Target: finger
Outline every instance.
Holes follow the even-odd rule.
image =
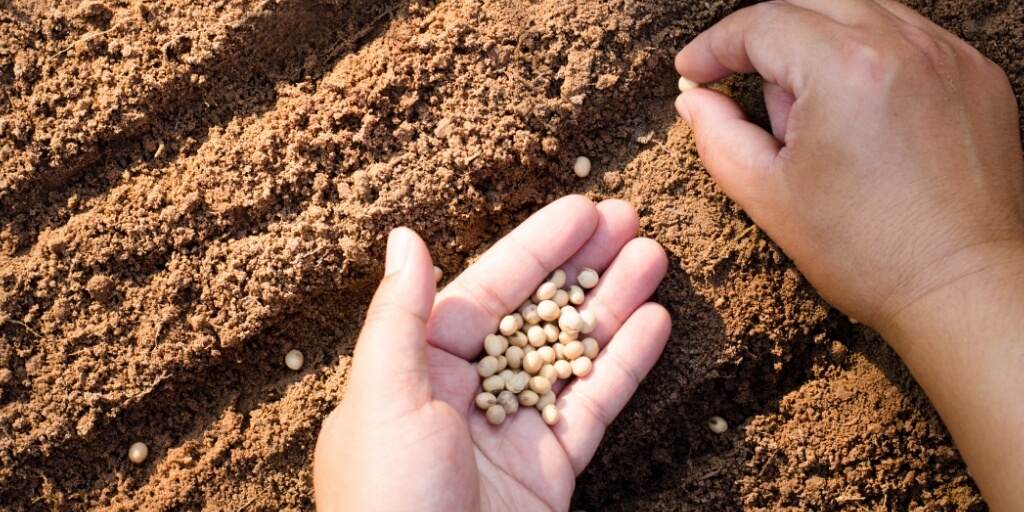
[[[727,195],[744,208],[756,207],[769,199],[778,197],[781,192],[780,175],[772,172],[783,146],[778,140],[758,126],[748,121],[739,106],[731,99],[720,93],[707,89],[695,89],[679,95],[676,104],[681,116],[692,127],[697,148],[707,170]]]
[[[417,234],[408,228],[395,228],[389,235],[385,265],[385,274],[370,304],[354,355],[351,386],[363,393],[378,394],[388,399],[379,402],[402,408],[413,408],[428,400],[431,394],[426,353],[426,322],[433,306],[435,291],[432,262],[427,247]]]
[[[738,72],[758,72],[769,82],[776,83],[799,97],[812,73],[821,72],[822,67],[835,60],[830,58],[834,52],[827,43],[846,27],[819,13],[781,2],[769,2],[751,6],[731,14],[695,38],[677,54],[675,61],[676,70],[682,76],[700,83],[712,82]]]
[[[794,96],[777,85],[769,82],[764,82],[763,86],[766,108],[769,115],[773,135],[780,143],[785,144],[790,114],[795,100]]]
[[[635,392],[639,384],[651,369],[663,350],[670,332],[671,322],[668,312],[660,305],[648,302],[636,310],[594,362],[593,371],[584,378],[575,380],[560,394],[556,404],[561,414],[561,420],[553,426],[552,430],[562,445],[577,475],[584,469],[593,456],[608,425],[612,422]]]
[[[582,248],[560,267],[567,274],[567,283],[574,283],[579,272],[584,268],[591,268],[603,273],[625,244],[636,237],[639,229],[639,218],[634,208],[627,202],[615,199],[603,201],[597,205],[598,215],[598,223],[594,232]]]
[[[593,234],[598,224],[598,212],[591,200],[575,195],[561,198],[537,212],[492,247],[474,264],[453,281],[438,295],[428,328],[428,337],[433,345],[465,359],[471,359],[480,353],[482,339],[486,334],[495,332],[501,317],[518,308],[550,271],[558,267],[581,248]]]

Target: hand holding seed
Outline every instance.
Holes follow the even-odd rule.
[[[545,207],[496,244],[474,264],[435,295],[432,265],[426,246],[410,230],[396,229],[389,239],[384,278],[371,305],[355,353],[343,401],[323,424],[314,459],[314,482],[318,506],[327,509],[356,510],[373,509],[476,510],[510,498],[527,510],[568,508],[576,477],[591,459],[608,424],[615,418],[660,354],[669,333],[669,315],[660,305],[646,302],[665,273],[667,262],[662,248],[650,240],[636,238],[638,219],[629,204],[611,200],[595,205],[584,197],[570,196]],[[543,321],[535,308],[521,308],[548,278],[556,285],[543,312],[554,320]],[[594,287],[573,293],[575,277],[587,267],[601,276]],[[570,307],[576,312],[560,328],[558,320]],[[567,332],[584,333],[584,339],[567,339]],[[573,361],[564,355],[571,343]]]

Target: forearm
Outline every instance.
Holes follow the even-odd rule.
[[[881,333],[898,352],[933,403],[949,429],[984,496],[993,510],[1010,510],[1024,502],[1024,378],[1024,245],[1000,248],[1000,254],[970,274],[922,298],[900,313],[889,326],[880,329]]]

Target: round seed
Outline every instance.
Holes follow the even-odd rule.
[[[528,388],[530,378],[530,374],[524,371],[517,373],[510,379],[506,382],[505,389],[513,393],[519,393]]]
[[[599,346],[596,340],[592,337],[588,337],[584,339],[583,338],[582,342],[584,346],[584,355],[592,360],[596,358],[599,352]]]
[[[294,371],[297,371],[301,369],[304,363],[304,355],[298,350],[293,349],[288,352],[285,356],[285,363],[288,368]]]
[[[539,354],[545,364],[551,364],[555,361],[557,357],[554,349],[550,346],[544,346],[537,349],[537,354]]]
[[[547,425],[552,426],[556,424],[560,420],[560,415],[558,410],[555,404],[549,404],[542,410],[541,415],[543,420]]]
[[[544,364],[544,360],[538,351],[527,353],[523,361],[523,370],[530,374],[536,374]]]
[[[498,363],[498,367],[497,368],[498,372],[501,372],[507,369],[507,358],[503,355],[499,355],[495,357]]]
[[[551,299],[556,294],[558,287],[555,283],[548,281],[540,285],[536,291],[533,298],[535,302],[539,304],[542,301]]]
[[[580,378],[584,377],[590,373],[593,367],[592,360],[585,356],[582,356],[572,361],[571,363],[574,375]]]
[[[538,376],[542,377],[546,379],[553,384],[555,383],[558,377],[558,373],[552,364],[545,364],[538,373]]]
[[[482,358],[477,367],[478,374],[483,378],[487,378],[492,376],[499,371],[498,368],[498,361],[496,357],[492,356],[487,356]]]
[[[591,168],[591,163],[589,159],[585,156],[579,156],[575,162],[574,167],[574,172],[578,177],[583,178],[587,177],[589,175]]]
[[[555,352],[556,356],[556,360],[565,360],[566,358],[564,353],[564,349],[565,345],[561,343],[558,343],[551,346]]]
[[[508,337],[510,345],[521,348],[525,347],[528,343],[528,337],[523,331],[517,331]]]
[[[128,453],[128,457],[130,461],[136,464],[140,464],[145,461],[148,456],[148,449],[147,445],[141,442],[136,442],[130,446]]]
[[[569,296],[567,291],[563,290],[558,290],[552,299],[560,309],[565,306],[569,303]]]
[[[527,335],[529,344],[534,347],[539,347],[544,345],[547,341],[547,336],[543,327],[539,325],[532,325],[526,333]]]
[[[585,300],[585,293],[583,289],[578,285],[572,285],[568,293],[569,297],[569,303],[576,305],[581,305]]]
[[[566,283],[567,277],[565,272],[561,269],[557,269],[548,276],[548,281],[555,284],[556,288],[560,289],[564,287]]]
[[[507,315],[502,318],[499,325],[499,329],[500,333],[504,336],[510,336],[518,330],[520,326],[518,325],[515,317],[511,315]]]
[[[517,369],[521,368],[525,354],[521,348],[513,345],[507,349],[504,355],[506,359],[508,366],[513,369]]]
[[[497,374],[506,382],[506,383],[516,375],[516,372],[510,369],[506,369]]]
[[[482,386],[483,390],[489,392],[495,392],[505,388],[505,380],[499,375],[493,375],[483,380]]]
[[[537,402],[534,406],[536,407],[538,411],[542,411],[547,405],[554,404],[557,398],[554,393],[548,393],[546,394],[541,394]]]
[[[516,312],[512,314],[512,316],[515,320],[516,324],[516,326],[515,330],[517,331],[521,329],[524,325],[525,321],[521,313]]]
[[[596,327],[597,320],[596,318],[596,314],[589,310],[586,310],[579,313],[583,326],[580,330],[581,333],[587,334],[591,333]]]
[[[718,416],[714,416],[708,419],[708,427],[713,433],[721,435],[727,431],[728,427],[726,420]]]
[[[553,300],[542,300],[537,306],[537,313],[541,320],[550,322],[551,321],[557,320],[560,313],[560,307]]]
[[[529,385],[531,389],[540,395],[544,395],[550,393],[552,385],[551,381],[543,377],[539,376],[535,376],[530,379]]]
[[[493,425],[498,425],[502,423],[505,419],[507,415],[505,409],[500,405],[496,404],[489,407],[486,412],[486,416],[489,423]]]
[[[584,355],[585,347],[583,343],[579,341],[573,341],[566,344],[565,347],[565,353],[566,359],[572,361]]]
[[[541,320],[537,311],[538,308],[536,304],[530,303],[522,308],[520,312],[523,317],[524,321],[528,324],[533,325],[539,324]]]
[[[680,75],[678,82],[678,87],[681,92],[686,92],[693,89],[700,87],[700,84]]]
[[[514,414],[519,409],[519,404],[517,396],[511,392],[506,390],[500,392],[497,397],[497,404],[501,406],[505,410],[506,414]]]
[[[476,406],[482,410],[487,410],[491,406],[497,404],[497,399],[493,393],[488,392],[484,392],[478,394],[475,399]]]
[[[508,339],[503,336],[492,334],[488,334],[484,340],[484,349],[487,354],[493,356],[497,356],[503,353],[508,347]]]
[[[551,323],[547,323],[543,325],[543,330],[545,334],[545,341],[549,343],[557,342],[560,331],[556,324]]]
[[[590,289],[596,286],[599,281],[599,276],[595,270],[588,268],[583,268],[577,276],[577,281],[582,288],[586,289]]]
[[[573,376],[572,366],[569,361],[565,360],[557,360],[553,366],[557,374],[558,378],[565,380]]]
[[[434,271],[435,283],[439,283],[443,278],[443,271],[440,267],[436,266],[433,267]]]
[[[578,339],[579,333],[578,331],[570,331],[564,330],[560,332],[558,340],[560,345],[565,345],[569,343]]]
[[[584,326],[584,322],[581,316],[574,307],[568,305],[561,307],[558,323],[560,329],[579,332]]]
[[[537,404],[539,400],[540,396],[535,392],[527,389],[522,391],[518,394],[518,398],[520,405],[531,407]]]

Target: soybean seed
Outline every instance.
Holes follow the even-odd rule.
[[[581,356],[571,362],[574,375],[580,378],[584,377],[590,373],[593,367],[592,360],[585,356]]]
[[[518,330],[520,326],[518,325],[515,317],[511,315],[507,315],[502,318],[499,325],[499,329],[500,333],[504,336],[510,336]]]
[[[536,392],[542,396],[551,392],[552,385],[551,381],[543,377],[539,376],[535,376],[530,379],[529,385],[531,389]]]
[[[583,338],[582,342],[584,346],[584,355],[592,360],[596,358],[599,352],[599,346],[596,340],[592,337],[588,337],[584,339]]]
[[[577,276],[577,281],[582,288],[586,289],[590,289],[596,286],[599,281],[599,276],[595,270],[588,268],[583,268]]]
[[[678,83],[678,87],[680,91],[684,93],[694,89],[700,87],[700,84],[685,77],[680,76]]]
[[[130,446],[128,453],[128,457],[130,461],[136,464],[140,464],[145,461],[148,456],[148,449],[147,445],[141,442],[136,442]]]
[[[555,352],[556,356],[556,360],[565,360],[566,358],[564,354],[564,349],[565,345],[562,343],[557,343],[551,346]]]
[[[518,410],[519,404],[517,396],[513,393],[507,390],[504,390],[499,393],[497,397],[497,404],[501,406],[505,410],[506,414],[513,414]]]
[[[523,370],[530,374],[536,374],[544,364],[544,360],[538,351],[527,353],[523,361]]]
[[[578,331],[568,331],[564,330],[560,332],[558,340],[560,342],[556,345],[565,345],[569,343],[578,339],[579,333]]]
[[[487,378],[492,376],[498,372],[498,361],[496,357],[492,356],[487,356],[482,358],[477,367],[478,374],[483,378]]]
[[[517,331],[512,335],[508,337],[510,345],[520,348],[527,346],[528,342],[527,335],[521,331]]]
[[[597,321],[595,313],[589,310],[586,310],[579,313],[583,326],[580,330],[581,333],[587,334],[591,333],[596,327]]]
[[[491,406],[497,404],[497,399],[493,393],[488,392],[484,392],[478,394],[475,399],[476,406],[482,410],[487,410]]]
[[[565,360],[560,360],[555,362],[553,366],[557,374],[558,378],[565,380],[573,376],[572,366],[569,361]]]
[[[557,293],[558,287],[555,283],[549,281],[544,283],[537,289],[533,298],[535,302],[539,304],[540,302],[551,299]]]
[[[550,404],[554,404],[556,400],[556,396],[552,393],[548,393],[546,394],[541,394],[537,402],[534,406],[536,407],[538,411],[542,411],[546,406]]]
[[[555,361],[557,357],[554,349],[550,346],[546,345],[537,349],[537,354],[539,354],[545,364],[551,364]]]
[[[536,304],[532,303],[522,308],[521,313],[526,323],[532,325],[540,324],[541,320],[537,310],[538,308]]]
[[[563,290],[558,290],[552,299],[560,309],[565,306],[569,303],[569,296],[567,291]]]
[[[557,381],[558,375],[557,371],[552,364],[545,364],[538,373],[538,376],[543,377],[553,384]]]
[[[495,356],[498,362],[498,366],[497,368],[498,372],[501,372],[507,369],[507,358],[503,355],[497,355],[499,356]]]
[[[530,374],[524,371],[516,373],[511,379],[509,379],[506,383],[505,389],[513,393],[519,393],[528,388],[530,378]]]
[[[578,177],[583,178],[587,177],[589,175],[591,168],[591,163],[589,159],[585,156],[579,156],[575,162],[574,167],[574,172]]]
[[[484,340],[484,348],[486,353],[491,356],[496,356],[502,354],[508,347],[508,339],[503,336],[494,334],[488,334]]]
[[[501,376],[497,375],[493,375],[483,380],[482,386],[483,390],[489,392],[496,392],[500,390],[505,388],[505,380]]]
[[[516,375],[516,372],[510,369],[505,369],[498,373],[501,378],[506,381],[506,383]]]
[[[565,330],[578,332],[581,331],[584,326],[584,322],[581,316],[574,307],[568,305],[561,307],[558,323],[560,329]]]
[[[560,415],[558,410],[555,404],[549,404],[542,410],[541,415],[543,420],[547,425],[552,426],[556,424],[560,420]]]
[[[547,336],[543,327],[539,325],[532,325],[526,333],[530,345],[536,348],[544,345],[547,341]]]
[[[573,341],[565,345],[565,353],[566,359],[572,361],[584,355],[585,347],[583,343],[579,341]]]
[[[288,368],[294,371],[297,371],[301,369],[304,363],[304,355],[298,350],[293,349],[288,352],[285,356],[285,363]]]
[[[517,346],[510,346],[506,351],[504,355],[506,359],[508,366],[513,369],[517,369],[521,368],[525,354],[521,348]]]
[[[567,279],[566,273],[561,269],[557,269],[548,277],[548,281],[555,284],[556,288],[560,289],[564,287]]]
[[[531,407],[537,404],[539,400],[540,396],[536,392],[527,389],[522,391],[518,394],[518,398],[520,405]]]
[[[496,404],[489,407],[486,412],[486,416],[489,423],[493,425],[498,425],[502,423],[505,419],[507,414],[505,410],[501,405]]]
[[[578,285],[572,285],[568,293],[569,295],[569,303],[576,305],[581,305],[585,300],[585,293],[583,289]]]
[[[435,283],[439,283],[443,278],[443,270],[439,267],[434,265],[433,269],[434,271]]]
[[[728,427],[726,420],[718,416],[714,416],[708,419],[708,427],[713,433],[721,435],[727,431]]]
[[[552,343],[557,341],[560,331],[556,324],[551,323],[547,323],[543,325],[543,330],[545,334],[545,338],[546,342]]]
[[[560,307],[552,300],[548,299],[540,302],[537,306],[537,313],[541,320],[550,322],[551,321],[557,320],[560,313]]]

